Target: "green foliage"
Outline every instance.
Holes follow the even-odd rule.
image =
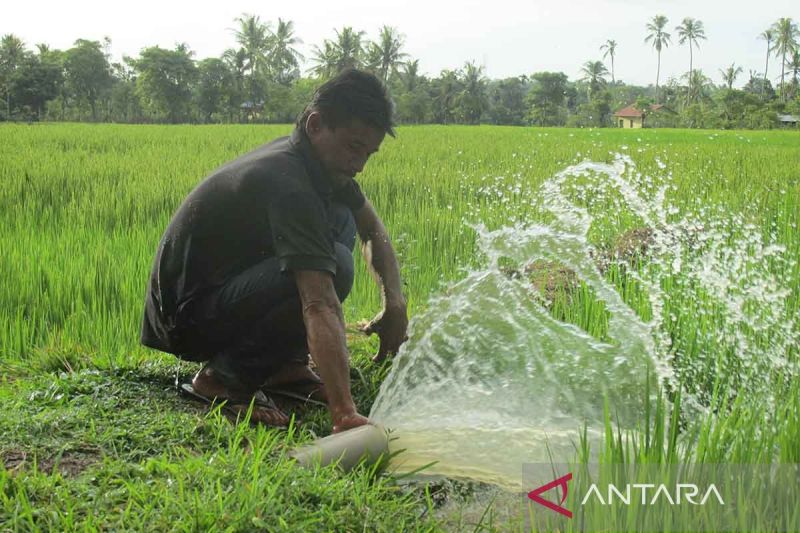
[[[315,46],[312,61],[316,64],[312,71],[318,78],[327,79],[333,77],[339,72],[347,68],[362,68],[364,61],[364,46],[363,39],[366,32],[356,31],[351,27],[347,26],[340,31],[335,29],[336,40],[324,40],[322,48]]]
[[[400,124],[479,124],[596,127],[613,126],[612,113],[645,97],[668,107],[676,114],[649,122],[650,127],[693,127],[766,128],[775,126],[774,114],[788,112],[800,88],[800,54],[796,51],[797,26],[790,18],[781,19],[759,36],[768,45],[764,74],[751,71],[743,90],[759,99],[742,104],[727,97],[742,69],[734,64],[721,71],[726,87],[716,88],[702,72],[693,68],[692,53],[705,36],[702,21],[686,17],[675,29],[680,44],[690,44],[689,72],[660,85],[660,54],[672,42],[665,15],[656,15],[647,23],[645,41],[659,54],[655,86],[638,87],[615,80],[614,67],[617,42],[609,38],[600,48],[604,59],[611,58],[611,84],[606,81],[609,72],[602,61],[587,61],[582,67],[580,80],[570,81],[563,73],[541,72],[500,80],[487,80],[483,68],[469,60],[460,69],[445,69],[436,76],[420,75],[420,62],[404,52],[405,38],[396,27],[382,26],[372,41],[364,31],[348,26],[334,31],[334,37],[314,46],[309,77],[299,71],[303,58],[296,48],[302,41],[295,35],[294,22],[278,18],[276,24],[245,12],[234,20],[233,37],[236,45],[217,58],[194,59],[186,44],[170,50],[152,46],[121,63],[109,64],[110,39],[102,42],[80,39],[65,53],[39,44],[39,54],[30,53],[20,39],[8,33],[0,44],[0,120],[101,121],[131,123],[279,123],[293,121],[305,106],[314,88],[348,66],[372,71],[388,85],[396,105],[396,118]],[[771,53],[781,60],[781,83],[777,96],[767,75]],[[774,105],[778,97],[783,106]]]
[[[606,86],[605,76],[608,75],[608,71],[605,66],[601,61],[587,61],[582,68],[581,71],[584,76],[581,80],[582,81],[588,82],[588,97],[590,98]]]
[[[39,55],[25,53],[11,77],[10,96],[23,115],[30,119],[37,120],[43,116],[47,102],[57,96],[61,92],[63,81],[61,54],[50,52]]]
[[[532,75],[533,85],[527,97],[527,101],[529,105],[529,119],[534,125],[543,126],[564,125],[566,114],[565,104],[567,89],[567,77],[564,73],[541,72]]]
[[[385,83],[388,83],[390,77],[396,74],[403,61],[409,55],[401,51],[404,44],[404,38],[395,28],[387,26],[383,26],[380,31],[378,41],[367,44],[367,55],[366,66],[370,70]]]
[[[529,89],[530,85],[526,77],[520,76],[489,83],[489,98],[487,115],[489,122],[494,124],[517,125],[525,125],[527,109],[525,99]]]
[[[460,74],[462,89],[456,98],[457,115],[460,123],[472,124],[476,124],[480,123],[482,114],[488,105],[486,93],[487,80],[483,75],[483,68],[478,66],[473,62],[467,62]]]
[[[100,42],[78,39],[73,47],[65,52],[64,63],[67,83],[70,87],[72,93],[78,101],[87,103],[91,110],[91,121],[97,121],[97,105],[102,93],[110,87],[112,80],[108,60]]]
[[[421,85],[410,91],[402,91],[394,98],[396,105],[396,117],[399,122],[405,124],[420,124],[428,121],[432,113],[431,108],[432,103],[427,88]]]
[[[432,109],[432,121],[439,124],[448,124],[457,122],[457,100],[460,94],[463,89],[458,71],[444,70],[440,76],[431,82]]]
[[[228,94],[227,88],[234,84],[234,74],[228,65],[222,59],[208,58],[198,63],[198,78],[197,97],[198,107],[202,114],[202,122],[224,122],[233,103]]]
[[[716,95],[723,122],[722,127],[729,129],[764,129],[774,127],[777,122],[777,117],[775,112],[768,109],[763,109],[759,97],[749,92],[729,89]]]
[[[0,88],[5,104],[4,115],[6,119],[12,118],[12,95],[14,88],[14,81],[16,72],[22,63],[25,55],[25,46],[21,39],[12,34],[5,34],[0,41]]]
[[[611,95],[607,90],[599,93],[594,94],[589,101],[578,106],[576,113],[570,116],[566,124],[570,127],[605,127],[611,125]]]
[[[197,70],[191,58],[192,53],[183,45],[179,45],[172,51],[163,49],[157,46],[144,49],[141,53],[139,58],[132,63],[138,75],[136,82],[136,91],[143,103],[143,108],[157,120],[163,120],[174,123],[186,121],[188,116],[189,104],[191,93],[191,84],[197,76]]]

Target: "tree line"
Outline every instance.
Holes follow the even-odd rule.
[[[12,33],[0,39],[0,120],[124,122],[129,123],[292,123],[318,84],[350,66],[371,71],[388,85],[396,103],[398,122],[405,124],[480,124],[594,127],[613,126],[613,111],[632,103],[644,112],[661,103],[668,112],[653,114],[647,124],[660,126],[726,128],[769,128],[778,124],[778,114],[800,114],[800,33],[793,19],[781,18],[757,37],[767,42],[764,72],[750,71],[748,80],[739,90],[732,87],[743,71],[733,63],[719,70],[725,83],[717,86],[694,63],[694,57],[706,35],[702,21],[687,17],[674,30],[679,44],[689,46],[689,69],[683,76],[660,80],[661,53],[673,42],[666,17],[659,14],[646,23],[644,41],[656,51],[656,84],[645,87],[627,84],[615,78],[616,40],[609,39],[599,47],[603,60],[589,60],[582,66],[580,79],[570,80],[563,72],[542,72],[495,80],[487,79],[483,68],[472,61],[431,78],[420,73],[419,61],[404,53],[404,37],[395,27],[383,26],[375,40],[368,40],[365,33],[346,26],[312,49],[311,67],[303,72],[300,65],[306,61],[296,47],[303,42],[296,36],[293,23],[279,18],[275,25],[249,13],[236,18],[235,45],[220,56],[197,60],[188,45],[182,42],[170,50],[154,45],[118,62],[111,61],[111,41],[77,40],[68,50],[57,50],[41,43],[30,49]],[[778,60],[781,72],[774,85],[768,75],[770,57]]]

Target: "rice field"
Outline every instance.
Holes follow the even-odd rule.
[[[23,435],[32,427],[19,420],[27,404],[19,399],[54,380],[95,380],[84,369],[106,376],[155,373],[166,383],[172,359],[137,345],[146,280],[161,233],[185,195],[215,167],[275,137],[288,134],[292,126],[141,126],[68,124],[0,125],[0,132],[0,399],[10,407],[0,417],[0,452],[37,449],[36,437]],[[664,183],[673,217],[690,212],[727,220],[733,244],[740,227],[781,249],[780,262],[768,253],[758,265],[781,282],[779,313],[792,326],[782,339],[798,339],[796,318],[800,308],[800,138],[797,132],[727,132],[684,130],[593,130],[498,127],[417,126],[400,128],[397,139],[388,139],[358,180],[388,227],[399,256],[412,316],[424,310],[430,297],[482,264],[474,224],[482,224],[490,230],[528,221],[547,221],[547,215],[534,199],[541,185],[565,168],[585,160],[611,164],[620,153],[630,157],[648,189]],[[107,502],[92,514],[81,488],[91,469],[76,479],[34,472],[23,475],[0,469],[0,530],[5,520],[14,529],[58,528],[159,527],[160,513],[180,514],[229,492],[212,483],[194,496],[172,494],[161,509],[147,498],[172,490],[158,480],[175,478],[190,491],[192,472],[211,480],[223,475],[189,457],[103,451],[106,463],[97,468],[107,477],[109,461],[154,472],[155,485],[147,486],[144,473],[118,487],[127,497]],[[705,420],[692,446],[678,454],[669,434],[652,434],[634,450],[608,436],[606,457],[622,461],[663,461],[667,457],[722,462],[800,462],[800,389],[797,382],[798,346],[791,342],[775,345],[771,331],[730,331],[767,352],[774,345],[788,372],[775,377],[775,402],[769,429],[732,382],[715,381],[705,370],[686,374],[690,387],[721,415]],[[355,480],[326,471],[325,478],[341,480],[341,491],[354,482],[380,513],[370,528],[435,528],[424,496],[400,494],[384,479],[361,471]],[[257,490],[270,490],[252,456],[245,457],[234,440],[249,430],[252,442],[261,442],[283,476],[295,475],[280,457],[281,448],[310,435],[276,436],[273,431],[238,429],[229,436],[221,420],[202,422],[216,435],[201,442],[222,448],[224,473],[247,467]],[[714,330],[715,313],[700,310],[695,300],[669,302],[678,318],[664,331],[686,362],[702,352],[726,360],[698,331]],[[613,250],[622,235],[643,225],[636,215],[609,202],[591,229],[588,240],[599,250]],[[344,307],[348,324],[371,318],[379,309],[379,296],[359,260],[355,287]],[[586,296],[553,305],[552,313],[602,338],[603,314]],[[626,273],[612,267],[604,273],[645,321],[653,310]],[[369,402],[387,368],[373,370],[365,360],[373,345],[360,339],[354,343],[355,366],[364,379],[364,402]],[[335,513],[349,502],[330,497],[331,513],[318,515],[311,527],[361,529],[363,515]],[[241,519],[221,512],[230,528],[292,529],[293,523],[271,522],[269,511]],[[70,501],[67,514],[57,511],[58,503],[41,495],[49,490]],[[251,493],[230,498],[244,509],[259,508]],[[71,404],[46,404],[38,416],[70,411]],[[302,498],[287,505],[294,511],[280,520],[297,520],[303,508]],[[190,464],[189,469],[170,478],[170,464]],[[196,526],[207,525],[222,515],[209,513]],[[655,427],[671,415],[659,407]],[[177,432],[170,447],[191,437]],[[130,509],[146,509],[136,520]],[[296,481],[304,488],[312,482],[305,478]]]

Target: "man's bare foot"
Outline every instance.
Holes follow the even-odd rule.
[[[253,396],[228,390],[215,375],[212,369],[205,367],[192,379],[192,387],[197,394],[211,400],[228,401],[226,406],[236,415],[244,415],[248,409]],[[274,405],[270,406],[259,403],[270,401],[266,397],[258,398],[259,393],[263,395],[260,391],[255,394],[256,398],[250,421],[275,426],[287,426],[289,422],[289,417]]]
[[[327,394],[324,385],[319,377],[308,365],[300,363],[289,363],[284,365],[276,372],[267,379],[263,386],[265,389],[277,389],[288,390],[306,396],[311,399],[328,403]]]

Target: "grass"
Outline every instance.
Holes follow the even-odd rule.
[[[160,234],[184,196],[214,167],[276,136],[289,133],[290,126],[222,126],[0,125],[0,306],[0,455],[6,468],[0,470],[0,530],[150,529],[155,530],[395,530],[523,528],[503,521],[487,502],[477,515],[460,521],[443,516],[429,490],[401,488],[390,477],[365,468],[344,476],[333,469],[299,470],[290,465],[283,451],[329,431],[328,415],[318,410],[301,413],[303,424],[287,432],[241,425],[177,397],[171,387],[174,359],[144,349],[137,343],[146,280]],[[733,243],[740,220],[753,224],[764,238],[786,247],[784,263],[766,259],[769,268],[791,281],[785,300],[787,316],[800,314],[800,174],[800,140],[796,132],[638,131],[426,126],[403,128],[370,163],[360,182],[388,226],[399,255],[412,315],[424,308],[429,297],[482,261],[469,222],[481,221],[489,228],[546,218],[533,196],[539,185],[566,166],[587,159],[611,163],[616,152],[629,153],[641,174],[672,183],[668,200],[681,212],[730,213]],[[666,332],[681,360],[706,364],[688,377],[718,415],[702,419],[690,430],[678,411],[656,406],[634,439],[619,439],[609,430],[604,454],[608,462],[800,462],[800,396],[795,382],[782,385],[766,429],[765,415],[714,370],[730,365],[737,354],[720,349],[708,332],[717,329],[722,313],[699,308],[684,280],[665,275],[662,288],[675,296],[663,311],[677,317]],[[551,312],[602,339],[607,321],[602,303],[582,284],[576,294],[557,296]],[[388,368],[368,362],[376,343],[351,335],[354,385],[360,409],[366,413]],[[642,221],[610,204],[592,206],[602,213],[588,236],[598,250],[610,250],[625,232],[642,226]],[[344,310],[349,324],[372,317],[380,300],[362,265]],[[643,287],[625,270],[612,265],[604,274],[645,321],[652,312]],[[750,340],[770,347],[771,332],[743,331]],[[796,362],[796,345],[784,355]],[[657,187],[642,181],[643,191]]]
[[[178,397],[172,384],[174,364],[150,363],[133,370],[86,370],[58,375],[44,374],[4,384],[0,392],[4,412],[0,422],[0,454],[6,468],[0,470],[0,523],[14,530],[133,530],[137,531],[198,530],[389,530],[427,531],[435,526],[431,518],[425,518],[426,505],[421,495],[402,490],[388,477],[379,475],[374,467],[361,467],[346,475],[331,467],[311,469],[296,468],[284,452],[331,429],[324,409],[299,410],[304,422],[285,431],[232,422],[219,412]],[[356,371],[353,376],[356,397],[366,407],[378,384],[364,382]],[[355,344],[358,356],[366,359],[366,349],[372,347],[363,341]]]

